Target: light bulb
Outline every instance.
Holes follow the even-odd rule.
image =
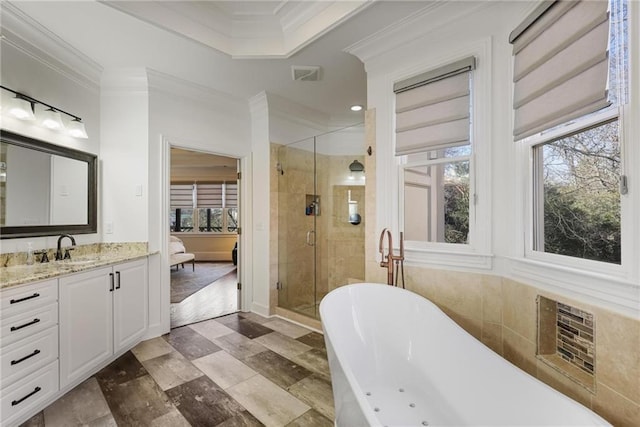
[[[75,118],[70,122],[68,123],[67,128],[68,133],[73,137],[86,139],[88,136],[84,125],[79,118]]]
[[[33,112],[31,103],[24,99],[16,96],[16,97],[10,99],[8,103],[9,103],[7,110],[9,114],[21,120],[35,120],[35,116]]]
[[[52,130],[59,130],[63,128],[61,116],[59,112],[51,108],[43,111],[39,114],[41,118],[40,123],[45,127]]]

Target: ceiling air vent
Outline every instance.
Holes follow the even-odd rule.
[[[319,66],[292,66],[292,76],[293,80],[298,81],[319,81],[321,78],[320,74],[321,70]]]

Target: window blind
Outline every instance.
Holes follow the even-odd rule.
[[[207,183],[197,184],[197,208],[223,208],[223,188],[222,190],[223,183],[219,182],[220,183]]]
[[[171,184],[170,189],[170,201],[172,209],[179,208],[233,208],[238,206],[238,186],[236,182],[228,183],[219,182],[215,183],[179,184]]]
[[[233,183],[225,183],[225,208],[234,208],[238,207],[238,186],[235,182]]]
[[[193,184],[170,184],[170,205],[172,209],[183,208],[194,208],[194,188]]]
[[[475,69],[475,57],[470,57],[437,69],[399,82],[394,85],[394,91],[396,95],[396,155],[402,155],[442,149],[469,144],[470,140],[470,71]]]
[[[565,122],[596,111],[609,105],[607,90],[609,23],[608,2],[603,0],[589,1],[567,1],[545,2],[510,34],[510,41],[513,45],[514,65],[514,109],[515,113],[514,138],[518,140]]]

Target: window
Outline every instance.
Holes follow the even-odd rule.
[[[237,183],[217,183],[179,184],[171,184],[171,208],[169,217],[170,221],[170,231],[175,232],[218,233],[237,233],[238,227]]]
[[[618,118],[533,147],[534,163],[534,231],[533,250],[617,264],[621,264],[620,171],[620,151]]]
[[[401,185],[404,202],[403,225],[406,240],[411,241],[462,244],[469,244],[471,206],[470,202],[472,149],[471,139],[472,81],[472,71],[475,67],[475,57],[471,57],[396,84],[394,88],[396,95],[396,155],[401,156],[402,172]]]
[[[467,145],[440,151],[430,152],[425,156],[412,155],[408,157],[408,162],[403,169],[404,195],[405,202],[404,217],[405,240],[466,244],[469,236],[470,200],[470,180],[471,146]]]
[[[605,1],[560,2],[544,4],[537,14],[533,24],[512,32],[515,59],[514,92],[515,123],[514,138],[529,147],[532,159],[531,180],[531,236],[529,247],[533,254],[548,254],[620,265],[622,261],[622,240],[623,214],[621,193],[625,193],[622,157],[622,119],[627,101],[628,73],[627,5],[625,0],[612,0],[610,4]]]

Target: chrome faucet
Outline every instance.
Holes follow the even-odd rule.
[[[57,245],[57,250],[55,256],[55,260],[71,259],[69,251],[74,250],[76,245],[74,237],[68,234],[63,234],[58,238]],[[66,247],[63,256],[61,245],[61,241],[66,237],[71,240],[72,247]]]
[[[386,228],[384,228],[381,233],[379,243],[379,251],[381,255],[380,267],[387,268],[387,285],[397,286],[398,274],[400,272],[402,276],[402,287],[405,288],[404,279],[404,269],[403,265],[404,261],[404,247],[403,232],[400,232],[400,240],[399,255],[394,255],[393,242],[391,231]],[[385,238],[386,236],[388,252],[385,255],[385,246],[384,244]],[[395,265],[395,281],[394,278],[394,263]]]

